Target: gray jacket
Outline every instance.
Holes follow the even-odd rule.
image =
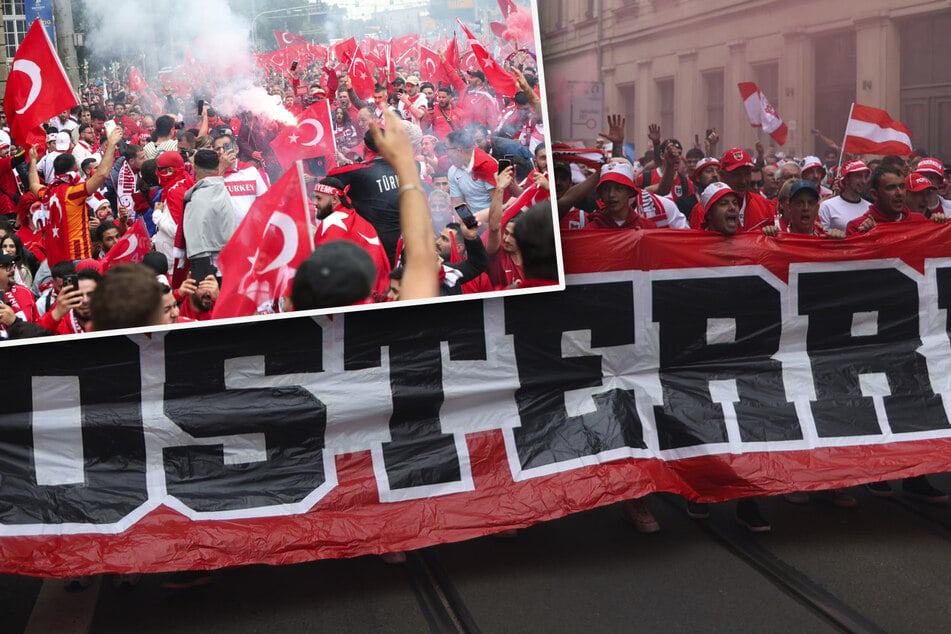
[[[237,228],[237,224],[230,196],[225,186],[223,178],[219,176],[205,177],[185,193],[184,198],[185,204],[183,226],[187,257],[216,256],[223,248]]]

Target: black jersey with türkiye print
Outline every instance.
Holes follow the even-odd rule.
[[[395,261],[397,243],[401,234],[399,208],[399,181],[394,169],[380,157],[376,157],[367,162],[339,167],[330,171],[327,175],[340,180],[356,212],[374,226],[392,266]]]

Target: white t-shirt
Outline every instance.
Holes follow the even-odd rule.
[[[225,186],[230,194],[238,225],[242,221],[257,197],[266,192],[268,188],[259,171],[253,167],[232,172],[224,176]]]
[[[827,232],[831,229],[838,229],[845,231],[849,222],[865,214],[871,205],[868,201],[861,199],[855,203],[847,201],[840,196],[836,196],[822,201],[819,210],[819,219],[823,230]]]
[[[403,119],[418,124],[421,119],[414,116],[406,105],[401,101],[400,101],[397,108],[400,115]],[[424,94],[420,93],[415,97],[408,97],[412,106],[426,111],[428,104],[428,99]]]

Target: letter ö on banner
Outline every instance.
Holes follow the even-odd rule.
[[[808,317],[807,349],[812,366],[817,400],[811,405],[819,437],[841,437],[947,429],[949,425],[941,398],[932,390],[926,360],[918,351],[922,344],[919,329],[919,294],[917,282],[895,268],[869,269],[867,265],[860,270],[802,271],[796,275],[799,313]]]
[[[328,478],[325,468],[326,407],[303,386],[226,389],[226,360],[263,356],[266,376],[323,372],[322,329],[311,319],[290,319],[245,325],[216,327],[212,338],[204,328],[170,332],[165,340],[166,374],[164,410],[169,419],[200,442],[163,449],[167,491],[188,508],[202,513],[220,513],[253,508],[275,510],[277,506],[299,503],[323,486]],[[226,453],[250,445],[242,459]],[[263,445],[254,441],[263,436]]]
[[[732,452],[740,452],[742,443],[797,440],[802,439],[802,430],[793,404],[787,399],[781,363],[772,357],[779,351],[782,323],[780,290],[761,277],[753,275],[710,278],[661,278],[655,274],[652,284],[653,320],[659,328],[660,360],[660,378],[665,403],[654,408],[661,450],[707,444],[729,443]],[[684,274],[676,271],[665,277]]]
[[[344,340],[344,367],[348,372],[381,366],[383,347],[388,348],[393,411],[390,420],[390,440],[372,451],[381,499],[387,501],[410,499],[472,489],[465,436],[442,433],[440,410],[444,400],[442,377],[441,342],[448,341],[450,360],[486,360],[485,331],[481,301],[468,302],[351,313],[346,316]]]
[[[0,452],[0,525],[0,534],[17,534],[16,524],[65,524],[94,525],[97,531],[115,523],[115,533],[132,523],[130,516],[147,502],[145,447],[140,403],[141,387],[138,346],[125,336],[60,342],[54,345],[0,348],[0,363],[13,370],[7,380],[7,389],[0,415],[0,446],[8,448]],[[109,364],[92,364],[95,359],[109,359]]]
[[[516,397],[521,425],[511,430],[519,466],[524,471],[535,470],[538,474],[578,467],[591,461],[586,458],[626,448],[646,448],[641,420],[636,410],[635,393],[627,374],[631,367],[635,334],[633,286],[631,281],[570,285],[561,293],[505,298],[506,333],[513,335],[520,385]],[[569,346],[592,351],[579,357],[564,349],[580,332],[588,336],[590,346]],[[567,400],[579,392],[591,399],[587,406],[574,413]]]

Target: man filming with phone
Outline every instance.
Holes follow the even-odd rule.
[[[219,154],[219,174],[224,178],[225,186],[230,194],[237,222],[239,225],[256,199],[267,191],[268,187],[257,168],[252,165],[241,165],[238,159],[238,147],[233,136],[229,134],[223,134],[215,139],[213,144],[214,150]]]

